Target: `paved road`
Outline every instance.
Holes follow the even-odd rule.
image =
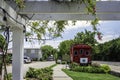
[[[23,73],[25,77],[26,71],[30,68],[28,67],[38,68],[42,68],[47,67],[56,63],[54,61],[51,61],[47,62],[33,62],[29,64],[24,64],[24,66]],[[8,73],[12,73],[12,66],[9,66],[7,67]]]
[[[110,67],[112,71],[119,72],[120,74],[120,62],[113,62],[101,61],[93,61],[91,62],[96,62],[102,64],[108,64]]]
[[[102,61],[91,61],[93,62],[97,62],[101,64],[106,64],[116,66],[120,66],[120,62],[114,62]]]

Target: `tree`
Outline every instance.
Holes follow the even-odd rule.
[[[49,45],[44,45],[46,46],[42,46],[41,49],[43,55],[42,55],[44,60],[46,60],[49,56],[53,55],[53,52],[54,48],[53,47]]]
[[[95,54],[94,57],[96,60],[100,60],[109,61],[120,61],[120,53],[119,55],[120,49],[120,38],[116,38],[118,39],[114,39],[110,41],[106,42],[102,44],[100,44],[97,46],[99,50],[98,54]]]
[[[58,56],[58,49],[54,48],[52,53],[53,53],[55,61],[57,62]]]
[[[74,38],[74,42],[77,44],[87,44],[91,46],[96,46],[94,45],[98,42],[97,41],[95,38],[95,32],[93,32],[85,30],[85,32],[80,32],[82,33],[78,32],[77,34]]]
[[[70,51],[70,47],[74,44],[73,41],[74,40],[66,40],[62,42],[61,42],[58,47],[59,49],[59,54],[58,55],[62,57],[62,55],[68,54],[69,56]]]

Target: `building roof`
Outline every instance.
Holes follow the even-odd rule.
[[[78,48],[87,48],[91,49],[91,46],[90,46],[86,44],[76,44],[71,47]]]

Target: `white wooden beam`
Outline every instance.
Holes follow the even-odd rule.
[[[25,25],[26,22],[26,20],[19,15],[17,14],[17,12],[9,5],[4,0],[0,0],[0,16],[1,16],[1,19],[0,19],[2,23],[5,24],[3,23],[3,20],[2,20],[4,16],[4,14],[2,9],[4,9],[7,13],[6,13],[7,15],[6,15],[8,21],[7,22],[9,26],[14,26],[14,27],[16,26],[20,28],[23,29],[23,25]],[[20,22],[21,24],[17,23],[17,22]],[[20,25],[23,24],[23,25]],[[1,8],[3,8],[1,9]],[[14,18],[12,19],[12,18]],[[16,21],[18,21],[16,22]]]
[[[26,7],[18,12],[18,13],[28,15],[26,16],[31,17],[32,20],[89,20],[93,19],[93,16],[91,15],[87,15],[85,11],[85,6],[83,5],[81,5],[77,3],[68,3],[70,4],[64,3],[59,3],[51,1],[29,1],[25,3],[25,5]],[[120,20],[120,1],[98,1],[96,7],[96,11],[97,15],[100,19],[101,20]],[[33,17],[30,16],[34,15],[33,16]]]
[[[58,20],[56,21],[61,20],[89,20],[94,19],[94,16],[85,14],[37,14],[32,17],[32,20]],[[113,14],[108,14],[110,13],[106,14],[97,14],[97,18],[98,16],[100,20],[120,20],[120,14],[119,13]],[[32,15],[29,14],[28,16],[31,17]]]
[[[89,20],[93,19],[93,16],[91,15],[87,15],[85,11],[85,5],[83,4],[81,5],[77,3],[72,3],[68,2],[64,3],[60,3],[52,1],[26,1],[25,4],[25,8],[24,8],[20,10],[17,8],[16,7],[14,3],[8,1],[8,5],[9,3],[14,9],[18,10],[17,12],[22,15],[26,15],[30,18],[32,19],[30,20]],[[120,1],[97,1],[96,8],[96,12],[98,17],[102,20],[120,20]]]
[[[59,13],[63,14],[61,13],[67,13],[65,14],[69,13],[70,15],[70,13],[74,14],[78,13],[76,14],[85,14],[85,5],[83,4],[73,3],[67,2],[69,3],[60,3],[52,1],[29,1],[25,3],[25,8],[21,9],[19,12],[21,14],[31,14],[36,13],[36,14],[51,13]],[[120,1],[98,1],[96,5],[96,9],[97,13],[102,13],[100,14],[105,13],[114,13],[112,12],[116,13],[120,13]]]

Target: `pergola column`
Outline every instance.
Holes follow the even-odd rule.
[[[22,29],[16,28],[13,30],[13,51],[12,60],[13,58],[12,64],[12,68],[13,80],[23,80],[23,70],[22,72],[23,68],[23,59],[24,45],[24,34]]]

